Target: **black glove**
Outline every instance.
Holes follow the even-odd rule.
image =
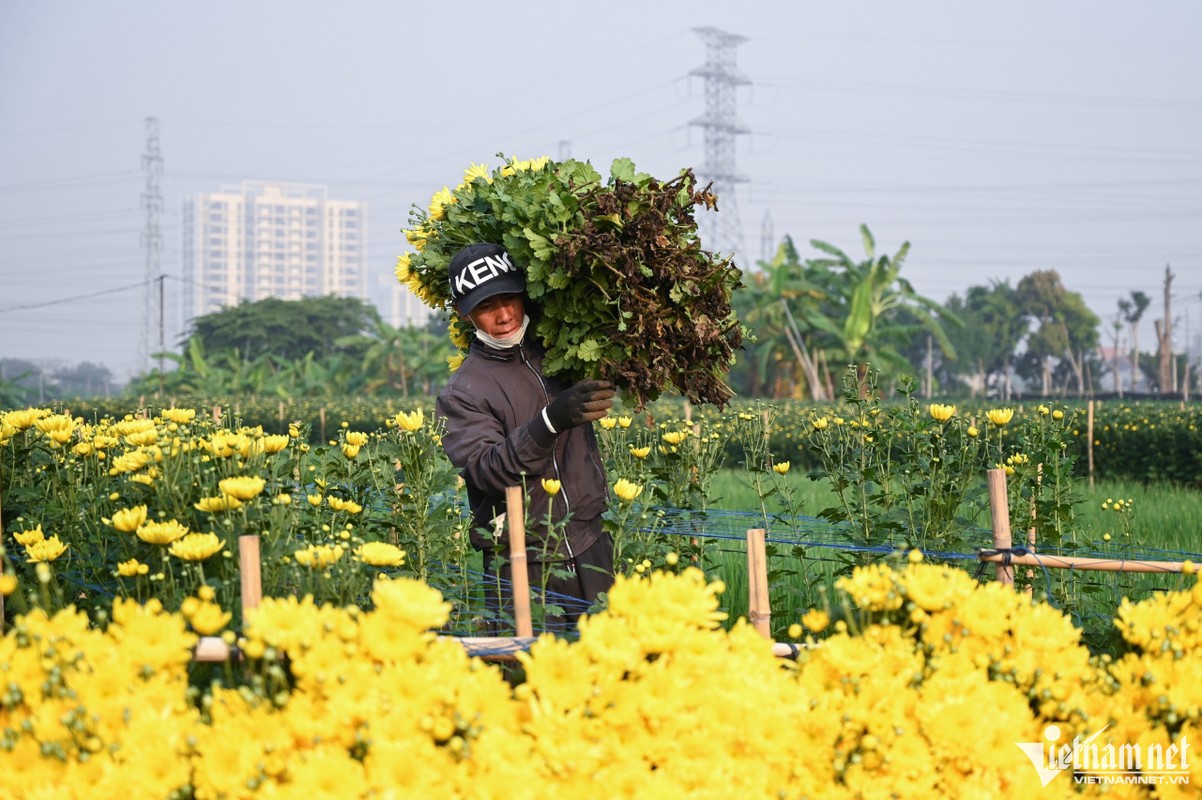
[[[546,409],[547,418],[556,432],[562,432],[572,427],[604,418],[611,407],[616,393],[612,381],[591,379],[579,382],[560,393]]]

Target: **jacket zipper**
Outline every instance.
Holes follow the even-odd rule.
[[[536,378],[543,393],[545,402],[548,406],[551,401],[543,377],[529,362],[526,355],[524,342],[519,344],[519,352],[522,362]],[[552,464],[556,479],[561,481],[560,493],[563,497],[565,508],[565,521],[570,515],[570,500],[566,488],[562,483],[559,465],[557,459],[557,441],[552,450]],[[571,572],[576,572],[576,558],[565,528],[563,538],[569,554],[569,568]],[[554,498],[548,498],[552,508],[554,504]]]

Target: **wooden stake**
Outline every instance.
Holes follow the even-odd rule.
[[[767,638],[771,638],[770,624],[771,618],[766,559],[766,529],[755,528],[747,531],[747,545],[749,588],[749,620],[758,632]]]
[[[1032,497],[1030,505],[1031,525],[1028,530],[1028,548],[1031,552],[1035,552],[1037,533],[1036,527],[1037,517],[1037,506],[1036,499],[1042,485],[1043,463],[1037,464],[1036,489],[1036,496]],[[1033,580],[1034,574],[1032,569],[1028,569],[1026,574],[1027,580],[1026,592],[1029,596],[1033,596]]]
[[[1153,573],[1178,573],[1183,571],[1183,562],[1157,561],[1138,561],[1108,558],[1068,557],[1033,554],[1011,556],[1012,564],[1093,571]],[[979,561],[1001,563],[1003,555],[986,552],[978,552]]]
[[[193,654],[193,661],[205,663],[221,663],[229,660],[231,653],[229,645],[219,637],[209,636],[199,638]]]
[[[511,486],[506,488],[506,512],[509,535],[511,575],[516,630],[518,637],[529,637],[533,635],[530,601],[529,579],[527,553],[525,541],[524,494],[521,486]]]
[[[991,469],[986,472],[990,507],[994,549],[1005,550],[1012,547],[1012,538],[1009,515],[1006,474],[1004,469]],[[996,560],[999,562],[996,571],[996,580],[1007,585],[1014,585],[1014,568],[1002,564],[1003,557],[999,556]]]
[[[1094,431],[1094,400],[1088,401],[1087,416],[1087,452],[1088,474],[1089,485],[1091,489],[1094,487],[1094,456],[1093,451]]]
[[[259,536],[251,534],[239,536],[240,573],[242,604],[242,621],[244,626],[248,623],[250,614],[260,606],[262,598],[261,577],[260,544]]]

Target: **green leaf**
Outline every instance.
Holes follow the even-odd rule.
[[[575,355],[582,361],[591,362],[595,362],[599,360],[601,356],[602,348],[601,344],[594,339],[589,338],[582,341]]]
[[[636,176],[636,169],[632,160],[628,158],[622,157],[614,160],[611,165],[610,172],[612,179],[633,182]]]

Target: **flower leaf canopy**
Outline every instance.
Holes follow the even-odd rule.
[[[723,379],[742,343],[743,331],[730,304],[734,291],[741,286],[742,274],[730,258],[703,249],[694,215],[697,206],[715,209],[717,198],[706,188],[698,188],[691,168],[664,182],[637,170],[629,159],[615,159],[605,180],[590,163],[571,159],[559,162],[543,158],[526,161],[509,159],[494,171],[473,163],[456,189],[436,191],[427,210],[414,206],[405,235],[417,252],[399,256],[396,276],[431,308],[450,312],[450,334],[457,347],[467,349],[472,324],[452,311],[447,271],[450,260],[463,246],[476,242],[500,243],[525,271],[526,293],[534,309],[532,330],[547,349],[543,372],[570,382],[586,378],[612,379],[626,398],[640,408],[672,386],[694,402],[724,406],[733,394]]]

